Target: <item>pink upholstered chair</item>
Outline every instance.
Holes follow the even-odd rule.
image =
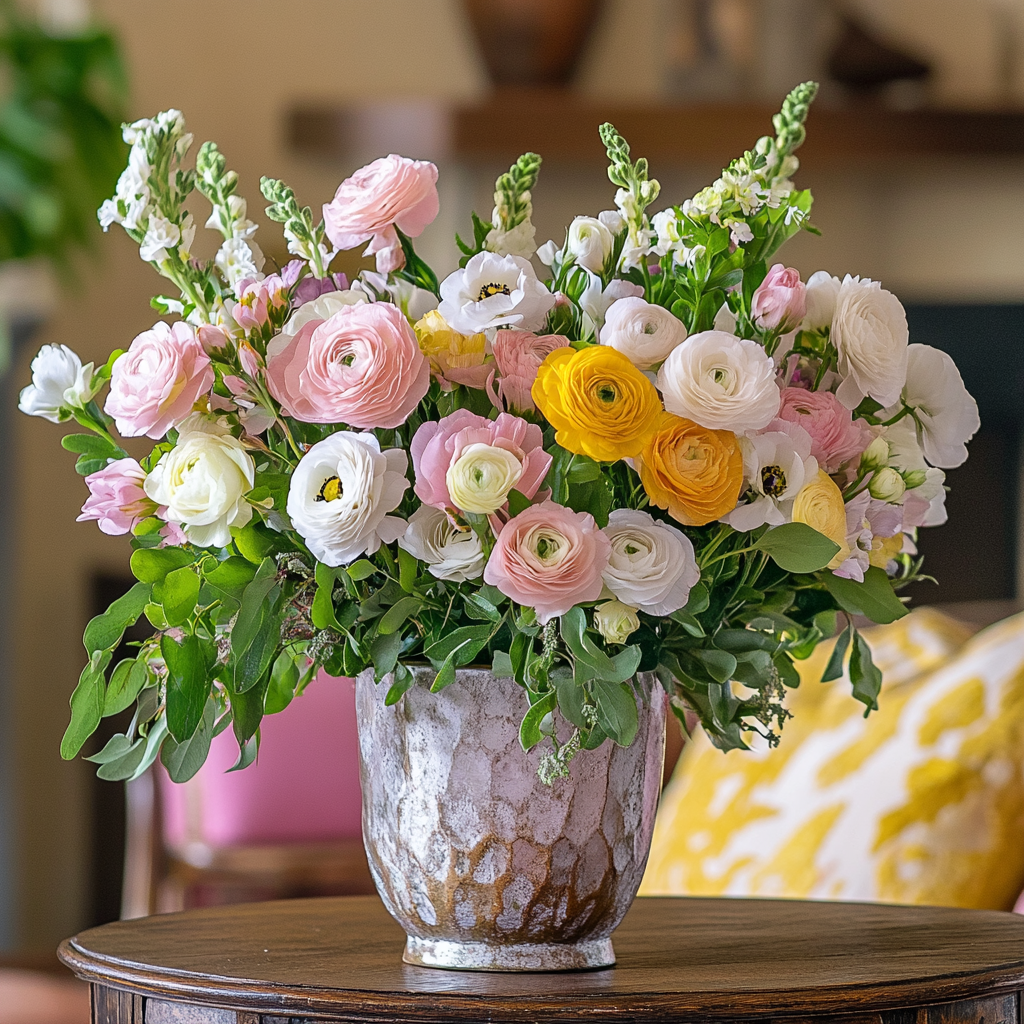
[[[182,785],[173,784],[162,770],[155,770],[129,786],[129,812],[123,918],[213,903],[307,895],[367,893],[374,891],[361,841],[361,810],[353,681],[321,675],[283,713],[264,718],[258,762],[241,772],[227,772],[237,758],[238,747],[229,729],[214,740],[207,763],[193,779]]]

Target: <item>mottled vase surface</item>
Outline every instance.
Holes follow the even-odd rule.
[[[633,901],[646,865],[659,795],[664,753],[665,696],[653,675],[640,676],[639,729],[635,743],[626,749],[606,741],[599,749],[577,753],[567,775],[546,786],[536,773],[545,745],[526,753],[517,736],[527,701],[525,693],[513,680],[496,678],[486,669],[458,669],[456,681],[436,694],[428,692],[434,671],[415,668],[416,682],[394,707],[384,706],[391,677],[375,685],[371,669],[358,676],[356,691],[363,798],[363,830],[371,871],[386,907],[408,932],[405,961],[421,965],[480,970],[559,970],[607,966],[614,962],[610,936]]]

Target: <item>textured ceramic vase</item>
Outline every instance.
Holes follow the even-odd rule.
[[[459,669],[455,682],[436,694],[429,692],[433,670],[415,669],[416,682],[396,706],[384,706],[390,676],[375,686],[371,669],[358,676],[356,690],[363,800],[363,831],[371,872],[384,903],[408,934],[404,961],[418,965],[473,970],[522,971],[594,968],[615,963],[610,936],[634,899],[645,868],[660,789],[664,752],[665,695],[654,676],[641,676],[638,736],[628,749],[606,742],[596,750],[577,753],[566,776],[546,786],[536,773],[544,745],[526,754],[517,735],[526,704],[525,692],[510,679],[498,679],[484,669]]]

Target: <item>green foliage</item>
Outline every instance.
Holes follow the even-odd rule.
[[[12,0],[0,2],[0,72],[5,84],[0,105],[0,262],[41,255],[66,268],[75,248],[91,246],[96,237],[95,209],[112,192],[126,156],[120,129],[127,89],[120,49],[112,35],[94,28],[73,36],[50,35],[19,12]]]
[[[840,546],[806,524],[793,522],[770,529],[759,537],[754,543],[754,548],[766,552],[781,568],[794,573],[812,573],[824,568],[839,551]]]

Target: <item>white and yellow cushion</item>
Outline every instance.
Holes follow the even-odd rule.
[[[780,747],[720,753],[701,735],[688,744],[663,798],[642,894],[757,895],[868,900],[1009,909],[1024,883],[1024,615],[1017,615],[971,638],[969,629],[930,609],[921,609],[895,623],[866,632],[884,679],[879,711],[862,718],[863,706],[852,699],[846,678],[825,685],[818,682],[833,645],[825,645],[801,668],[802,684],[788,699],[794,718],[786,723]]]

